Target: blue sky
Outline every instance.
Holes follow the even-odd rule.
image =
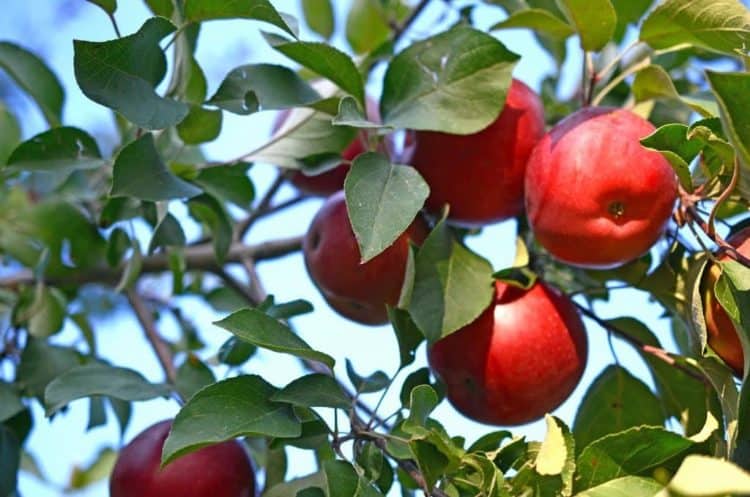
[[[111,149],[115,135],[113,122],[107,110],[85,98],[74,83],[72,39],[105,40],[115,37],[109,21],[99,9],[85,1],[9,0],[3,4],[5,16],[0,17],[0,39],[11,40],[43,56],[66,87],[65,124],[79,126],[95,134],[105,152]],[[280,302],[302,297],[312,302],[317,312],[294,320],[301,335],[314,347],[328,351],[338,360],[337,373],[344,377],[344,358],[349,358],[364,375],[380,369],[390,374],[396,370],[398,357],[395,339],[388,327],[368,328],[346,321],[328,309],[308,279],[300,254],[260,265],[259,271],[269,290]],[[39,408],[34,409],[36,425],[28,446],[48,478],[58,486],[66,485],[72,465],[87,465],[102,446],[116,446],[119,442],[118,428],[113,419],[105,426],[85,433],[89,404],[81,400],[49,423]],[[196,56],[206,72],[210,95],[230,70],[245,63],[273,62],[292,66],[285,58],[269,49],[259,35],[260,24],[248,21],[218,21],[205,24]],[[154,381],[162,381],[162,373],[131,314],[122,311],[110,319],[98,322],[101,353],[119,365],[138,369]],[[211,160],[230,159],[253,149],[267,138],[273,114],[268,112],[250,116],[225,115],[222,136],[204,148]],[[509,48],[523,55],[513,75],[537,89],[543,76],[552,68],[552,61],[537,47],[529,33],[511,30],[497,35]],[[651,327],[669,345],[668,322],[658,319],[661,309],[647,302],[646,296],[630,290],[617,290],[610,304],[597,306],[600,316],[637,315]],[[570,424],[585,388],[613,358],[604,331],[588,321],[590,359],[583,380],[574,394],[555,414]],[[250,236],[253,242],[303,233],[320,201],[308,201],[270,220],[257,223]],[[470,239],[469,245],[500,269],[512,262],[515,226],[510,222],[486,228],[481,235]],[[301,373],[297,361],[279,354],[262,351],[245,370],[260,373],[280,387]],[[208,357],[229,335],[211,324],[218,316],[194,298],[180,298],[208,345],[203,357]],[[172,402],[158,400],[136,404],[126,440],[158,420],[174,415],[178,407]],[[446,401],[434,413],[453,435],[462,435],[471,440],[492,429],[459,416]],[[122,0],[116,16],[123,35],[137,30],[149,14],[140,0]],[[14,94],[13,103],[21,115],[25,138],[45,129],[40,115],[27,99]],[[423,38],[443,13],[443,3],[435,1],[410,32],[407,39]],[[30,476],[22,477],[20,490],[25,497],[48,497],[61,495],[61,491]],[[580,71],[580,53],[571,39],[569,60],[566,64],[562,88],[565,93],[573,91]],[[616,341],[615,348],[619,361],[644,380],[648,377],[640,360],[629,347]],[[309,453],[292,449],[289,475],[302,475],[312,470],[314,462]],[[250,172],[260,193],[274,175],[274,167],[258,164]],[[476,16],[486,28],[503,18],[500,9],[478,8]],[[513,432],[541,440],[545,432],[542,421],[516,428]],[[166,296],[168,278],[149,278],[142,287],[153,293]],[[273,1],[279,10],[300,17],[297,0]],[[383,67],[373,73],[367,91],[379,96]],[[386,399],[381,412],[388,414],[398,406],[398,387]],[[95,497],[107,496],[106,484],[96,485],[78,495]],[[176,337],[174,323],[165,318],[160,324],[165,335]],[[78,335],[70,328],[55,339],[70,344]],[[343,23],[343,13],[348,2],[337,3],[338,27]],[[424,347],[420,348],[414,369],[425,365]],[[340,31],[333,40],[339,47],[345,48]],[[445,25],[455,18],[455,11],[439,23]],[[302,39],[316,38],[302,27]],[[179,214],[185,212],[177,203],[170,208]],[[280,198],[291,196],[294,192],[287,187]]]

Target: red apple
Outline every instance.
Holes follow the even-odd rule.
[[[522,212],[525,165],[533,147],[543,135],[545,130],[544,111],[541,100],[530,88],[520,81],[514,79],[508,92],[504,108],[495,121],[482,131],[469,135],[459,135],[422,131],[416,132],[414,150],[410,163],[419,171],[430,187],[430,195],[426,202],[426,208],[433,213],[439,213],[445,204],[450,204],[449,221],[466,226],[479,226],[497,222],[517,216]]]
[[[420,244],[426,237],[430,229],[419,215],[404,232],[389,248],[362,265],[359,248],[348,216],[344,193],[340,191],[328,198],[314,218],[303,241],[303,250],[306,267],[312,280],[334,310],[343,316],[362,324],[373,325],[386,323],[388,318],[385,304],[393,305],[397,304],[404,278],[409,249],[409,241]]]
[[[165,420],[150,427],[141,433],[122,449],[110,478],[110,497],[255,497],[255,476],[250,460],[243,446],[238,441],[229,441],[205,447],[176,459],[161,470],[160,463],[163,445],[172,424],[172,420]]]
[[[316,196],[328,196],[343,189],[344,181],[350,167],[350,162],[367,150],[365,136],[360,132],[357,136],[341,154],[344,162],[322,173],[314,175],[308,175],[298,170],[290,172],[289,180],[299,191]],[[375,121],[380,121],[377,101],[368,97],[367,102],[367,108],[368,116]],[[288,109],[278,114],[272,126],[272,133],[276,133],[282,126],[292,111]]]
[[[497,281],[495,297],[491,305],[472,323],[433,344],[429,351],[428,358],[431,369],[446,384],[447,398],[457,410],[475,421],[496,425],[518,425],[538,419],[559,406],[572,392],[580,381],[587,359],[587,339],[584,326],[574,305],[568,297],[538,280],[528,291]]]
[[[638,257],[647,251],[662,234],[671,215],[677,194],[677,178],[669,162],[659,153],[645,149],[638,141],[655,130],[652,124],[628,110],[608,108],[584,108],[562,120],[535,147],[527,165],[525,184],[526,211],[530,225],[539,243],[558,259],[572,265],[593,268],[615,267]]]
[[[742,378],[744,370],[744,356],[740,339],[731,319],[716,297],[714,291],[714,287],[719,278],[721,271],[718,265],[711,263],[705,268],[701,289],[707,333],[707,343],[711,348],[733,371],[737,377]],[[750,258],[750,228],[745,228],[728,238],[727,242],[736,248],[739,253]],[[716,255],[719,261],[726,261],[732,259],[721,249]]]

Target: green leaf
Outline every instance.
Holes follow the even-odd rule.
[[[325,364],[332,369],[336,361],[327,354],[311,349],[307,343],[299,337],[288,327],[258,309],[243,309],[232,314],[214,324],[232,333],[241,339],[262,348],[293,355],[297,357],[318,361]]]
[[[70,477],[70,481],[65,490],[70,491],[81,490],[101,481],[108,479],[113,469],[118,457],[118,453],[111,448],[107,447],[99,451],[94,460],[90,464],[83,468],[75,466]]]
[[[453,237],[445,221],[440,221],[423,244],[416,257],[416,271],[413,291],[408,307],[411,316],[430,344],[468,324],[478,317],[490,304],[493,293],[492,268],[489,262],[461,245]]]
[[[240,436],[262,435],[273,437],[291,437],[300,436],[301,426],[290,405],[269,400],[278,390],[257,375],[244,375],[224,380],[208,386],[200,390],[187,402],[176,416],[169,435],[165,441],[162,456],[162,465],[166,464],[180,456],[204,446],[230,440]]]
[[[16,382],[20,387],[26,396],[43,398],[47,385],[52,381],[67,371],[80,364],[79,353],[74,349],[46,344],[43,340],[30,338],[27,343],[21,355],[21,361],[17,370]]]
[[[693,441],[660,427],[639,426],[603,437],[591,443],[581,451],[577,461],[578,475],[575,484],[576,492],[602,484],[612,479],[627,475],[639,475],[682,453],[693,445]]]
[[[184,14],[186,21],[193,22],[221,19],[253,19],[266,22],[276,26],[293,36],[296,35],[279,13],[268,0],[184,0]]]
[[[343,409],[351,409],[352,403],[336,380],[329,375],[315,373],[296,379],[275,394],[272,398],[273,401],[291,403],[289,404],[307,407],[327,407]]]
[[[750,168],[750,118],[740,110],[750,103],[750,74],[737,72],[731,73],[720,73],[706,70],[706,74],[713,92],[718,101],[723,128],[742,161],[743,170],[747,173]],[[748,22],[750,22],[750,14],[748,14]]]
[[[660,152],[669,162],[675,171],[683,187],[688,191],[692,191],[692,180],[690,164],[703,149],[703,143],[696,139],[692,140],[687,137],[688,127],[682,124],[673,123],[664,125],[657,129],[650,135],[640,139],[641,144],[646,148]]]
[[[303,299],[296,299],[292,301],[278,304],[274,303],[264,311],[273,318],[285,320],[296,316],[313,312],[314,309],[311,303]]]
[[[655,0],[610,0],[616,12],[617,18],[617,25],[614,36],[616,41],[620,41],[624,37],[626,30],[628,24],[637,24],[638,22],[649,9]]]
[[[232,366],[237,366],[243,364],[253,356],[257,351],[257,347],[251,344],[241,340],[234,336],[232,336],[221,346],[217,355],[220,362]]]
[[[424,339],[424,337],[406,310],[388,307],[389,318],[397,338],[400,356],[400,368],[410,365],[414,362],[417,349]]]
[[[174,9],[174,5],[172,0],[144,0],[147,5],[151,11],[154,15],[164,17],[170,19],[172,15]]]
[[[577,494],[576,497],[656,497],[663,488],[661,484],[652,479],[632,476],[627,476],[619,478],[613,479],[598,486]]]
[[[114,163],[112,188],[110,193],[112,197],[129,196],[143,200],[156,201],[195,196],[201,192],[198,188],[172,174],[167,168],[156,148],[153,135],[148,133],[124,147],[118,155]]]
[[[208,193],[220,200],[230,202],[243,209],[249,209],[255,196],[255,192],[253,184],[248,175],[249,164],[243,163],[238,163],[231,165],[226,165],[207,167],[200,170],[197,177],[193,181]]]
[[[34,300],[27,311],[29,315],[27,325],[29,333],[36,338],[46,338],[56,333],[62,329],[65,320],[67,308],[67,301],[64,294],[60,290],[43,285],[39,285],[35,291],[35,295]]]
[[[109,14],[114,14],[117,8],[117,0],[86,0],[98,6],[102,9]]]
[[[198,358],[191,353],[177,369],[177,376],[175,384],[175,388],[182,399],[189,399],[198,391],[203,388],[216,382],[216,379],[212,370]]]
[[[209,227],[212,235],[214,252],[217,262],[222,263],[230,249],[232,238],[232,231],[231,218],[222,205],[213,197],[207,194],[203,194],[193,198],[188,203],[189,212],[194,217],[202,222]]]
[[[294,71],[284,66],[268,64],[250,64],[237,67],[230,72],[222,82],[216,92],[207,103],[215,105],[225,110],[242,115],[247,115],[262,110],[277,110],[311,105],[321,100],[321,96],[303,79]]]
[[[685,45],[709,50],[731,55],[737,55],[745,52],[750,42],[750,12],[739,0],[665,0],[652,11],[643,23],[640,32],[640,40],[647,43],[655,49],[669,49]]]
[[[409,416],[403,426],[404,430],[408,432],[410,428],[415,426],[422,427],[426,425],[429,415],[437,406],[439,402],[439,398],[436,392],[430,385],[418,385],[411,390],[409,404]]]
[[[570,22],[576,29],[581,39],[581,47],[587,51],[597,51],[602,49],[613,37],[617,23],[617,14],[610,0],[557,0],[559,5]]]
[[[6,496],[10,497],[14,496],[16,491],[21,451],[21,445],[15,433],[6,425],[0,424],[0,496]]]
[[[676,494],[687,497],[703,497],[722,496],[728,494],[750,494],[750,475],[739,467],[728,461],[701,455],[689,455],[685,459],[668,485],[668,489]]]
[[[346,363],[346,371],[349,379],[357,392],[361,394],[372,393],[385,389],[391,383],[391,379],[382,371],[377,371],[367,377],[363,377],[356,373],[352,363],[347,358]]]
[[[528,28],[556,39],[565,39],[575,33],[575,29],[568,23],[546,10],[542,9],[531,8],[514,12],[506,19],[496,24],[490,28],[491,31],[505,29],[524,28]]]
[[[333,118],[333,124],[338,125],[351,126],[362,129],[392,129],[388,127],[372,121],[366,116],[364,111],[360,107],[356,100],[350,96],[346,96],[339,101],[338,114]]]
[[[161,97],[156,93],[155,88],[165,76],[167,66],[165,55],[158,42],[177,28],[165,18],[155,17],[147,20],[138,32],[132,35],[105,42],[93,42],[74,40],[74,63],[76,80],[84,94],[92,100],[116,111],[138,126],[150,130],[167,128],[182,121],[188,113],[189,107],[184,103]]]
[[[687,106],[694,111],[707,118],[712,117],[718,114],[718,108],[710,102],[706,102],[696,99],[679,95],[670,76],[661,66],[655,65],[649,65],[637,72],[633,81],[632,90],[636,102],[641,102],[652,99],[665,99],[671,101],[675,101]]]
[[[358,475],[354,468],[350,463],[343,461],[326,461],[323,465],[328,487],[327,497],[374,497],[383,496],[380,492],[370,485],[363,477]]]
[[[382,4],[376,0],[354,0],[351,5],[346,21],[346,37],[347,41],[355,53],[360,54],[370,52],[387,40],[390,35],[390,29],[386,21],[386,16]]]
[[[21,130],[15,115],[0,102],[0,166],[4,166],[11,153],[21,141]]]
[[[11,154],[7,162],[10,170],[43,171],[62,173],[69,173],[76,170],[95,169],[105,165],[106,161],[101,158],[101,154],[95,140],[84,131],[77,128],[67,127],[59,127],[44,132],[35,136],[19,145]]]
[[[58,376],[47,385],[44,395],[47,415],[50,416],[74,400],[97,395],[103,395],[126,401],[141,401],[169,395],[169,390],[165,385],[149,383],[140,373],[131,369],[107,366],[99,364],[89,364],[70,369]]]
[[[665,420],[661,405],[658,400],[645,384],[633,376],[622,367],[611,365],[602,372],[590,386],[586,393],[575,418],[573,430],[578,446],[585,448],[592,442],[603,436],[625,430],[632,427],[644,425],[663,426]]]
[[[217,138],[221,132],[222,122],[222,112],[219,110],[209,110],[197,105],[192,105],[187,115],[177,126],[177,131],[179,136],[186,145],[210,142]]]
[[[183,229],[178,220],[172,214],[167,213],[157,226],[154,232],[148,247],[148,253],[151,254],[158,248],[163,247],[181,247],[185,245],[186,239]]]
[[[0,68],[4,69],[8,74],[25,92],[29,94],[39,107],[50,127],[60,126],[64,97],[64,90],[59,80],[40,58],[21,47],[9,42],[0,42]]]
[[[330,0],[301,0],[303,14],[306,22],[312,31],[320,35],[327,40],[331,37],[334,31],[334,17],[333,6]]]
[[[310,488],[326,486],[323,470],[315,473],[302,477],[286,481],[272,486],[265,491],[263,497],[293,497],[298,495],[298,493]]]
[[[419,173],[412,167],[391,164],[385,156],[377,153],[364,153],[357,157],[353,162],[344,184],[348,214],[358,243],[362,263],[369,261],[391,245],[407,229],[421,209],[429,193],[429,187]]]
[[[11,418],[25,409],[24,405],[21,401],[19,394],[15,388],[10,384],[0,381],[0,423]]]
[[[565,469],[567,463],[575,457],[575,452],[572,438],[569,430],[564,423],[551,415],[547,414],[545,417],[547,428],[547,433],[545,438],[541,445],[535,461],[536,471],[541,475],[561,475]]]
[[[273,48],[317,74],[336,84],[340,89],[356,98],[361,105],[365,106],[365,94],[363,78],[353,61],[348,55],[332,46],[324,43],[312,42],[290,41],[282,37],[266,33],[265,38]]]
[[[492,36],[465,26],[460,26],[411,45],[392,59],[386,72],[381,107],[384,124],[399,128],[438,131],[457,134],[469,134],[478,132],[496,119],[502,110],[511,81],[511,73],[519,57]]]

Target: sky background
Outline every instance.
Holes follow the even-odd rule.
[[[106,14],[85,0],[4,0],[0,26],[0,40],[10,40],[40,55],[61,80],[66,90],[64,124],[81,127],[95,136],[104,153],[109,154],[117,140],[110,111],[85,98],[77,86],[73,74],[73,38],[102,42],[115,36]],[[391,375],[398,367],[398,350],[390,327],[363,327],[339,317],[328,309],[306,275],[301,253],[259,265],[260,276],[279,303],[303,297],[315,305],[315,312],[293,320],[301,336],[314,348],[327,351],[337,359],[337,374],[345,379],[344,358],[350,359],[361,375],[380,369]],[[26,447],[33,454],[51,485],[29,475],[22,475],[19,488],[23,497],[50,497],[62,495],[73,465],[87,466],[102,447],[117,447],[120,442],[118,425],[111,415],[108,424],[86,432],[88,401],[77,401],[63,414],[50,421],[44,418],[43,410],[34,404],[35,427]],[[196,56],[206,75],[211,96],[229,70],[246,63],[268,62],[296,66],[268,47],[259,34],[259,29],[274,29],[252,21],[217,21],[204,24]],[[134,317],[124,307],[109,319],[97,321],[100,353],[117,365],[137,369],[153,381],[163,381],[163,374]],[[263,112],[248,117],[225,113],[222,135],[204,148],[209,159],[218,161],[235,157],[254,149],[267,139],[274,112]],[[553,70],[553,61],[537,46],[528,32],[515,30],[497,33],[497,37],[522,57],[513,75],[537,90],[543,77]],[[667,347],[672,343],[667,321],[658,318],[662,309],[649,303],[646,295],[630,290],[616,290],[610,303],[595,307],[602,318],[633,314],[649,325]],[[588,320],[589,360],[582,382],[571,397],[554,413],[571,425],[583,392],[604,367],[614,361],[605,331]],[[253,227],[249,242],[303,234],[321,201],[309,200]],[[497,271],[513,261],[515,226],[512,221],[485,228],[480,236],[468,238],[468,245],[490,261]],[[245,372],[260,373],[276,386],[283,386],[303,372],[294,358],[263,350],[245,366]],[[195,298],[181,297],[176,300],[189,309],[189,316],[208,345],[200,355],[208,359],[230,335],[210,323],[221,317]],[[0,80],[0,97],[9,102],[21,120],[24,139],[47,129],[39,112],[27,98],[15,91],[8,92],[7,78]],[[133,418],[125,435],[126,442],[152,423],[176,414],[178,406],[172,401],[158,400],[134,404]],[[434,413],[452,435],[461,435],[470,441],[493,429],[462,417],[445,401]],[[446,11],[444,3],[435,1],[405,37],[407,41],[425,37],[440,26],[445,27],[457,18],[457,11]],[[121,0],[116,17],[123,35],[136,31],[150,14],[140,0]],[[575,39],[571,39],[560,92],[570,95],[578,84],[581,56]],[[651,385],[651,381],[640,359],[627,345],[614,340],[618,361]],[[312,453],[290,448],[289,476],[300,476],[315,470]],[[276,173],[274,167],[258,163],[250,172],[260,195]],[[336,1],[337,31],[333,43],[346,50],[342,27],[349,0]],[[483,7],[474,12],[482,27],[490,26],[505,17],[498,8]],[[169,278],[147,278],[142,288],[153,294],[168,296]],[[544,437],[544,421],[513,428],[514,433],[538,440]],[[273,0],[278,9],[301,19],[298,0]],[[367,93],[379,97],[384,69],[382,65],[371,76]],[[392,389],[379,412],[389,414],[399,406],[399,388]],[[98,497],[109,495],[104,481],[74,495]],[[54,341],[69,344],[79,340],[77,330],[68,326]],[[167,338],[177,337],[175,323],[166,317],[158,324]],[[418,350],[416,363],[399,377],[426,365],[424,345]],[[185,209],[173,201],[169,210],[184,218]],[[318,39],[301,23],[301,39]],[[284,187],[278,200],[294,196],[292,188]],[[195,224],[186,224],[188,238],[197,235]],[[148,234],[143,225],[135,227],[138,233]],[[377,394],[365,398],[374,405]],[[225,371],[218,368],[219,379]]]

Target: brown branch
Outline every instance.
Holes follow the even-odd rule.
[[[284,183],[286,179],[285,171],[279,171],[276,177],[255,208],[248,216],[237,224],[235,231],[235,240],[242,240],[246,234],[255,222],[258,219],[267,212],[273,199],[273,198]]]

